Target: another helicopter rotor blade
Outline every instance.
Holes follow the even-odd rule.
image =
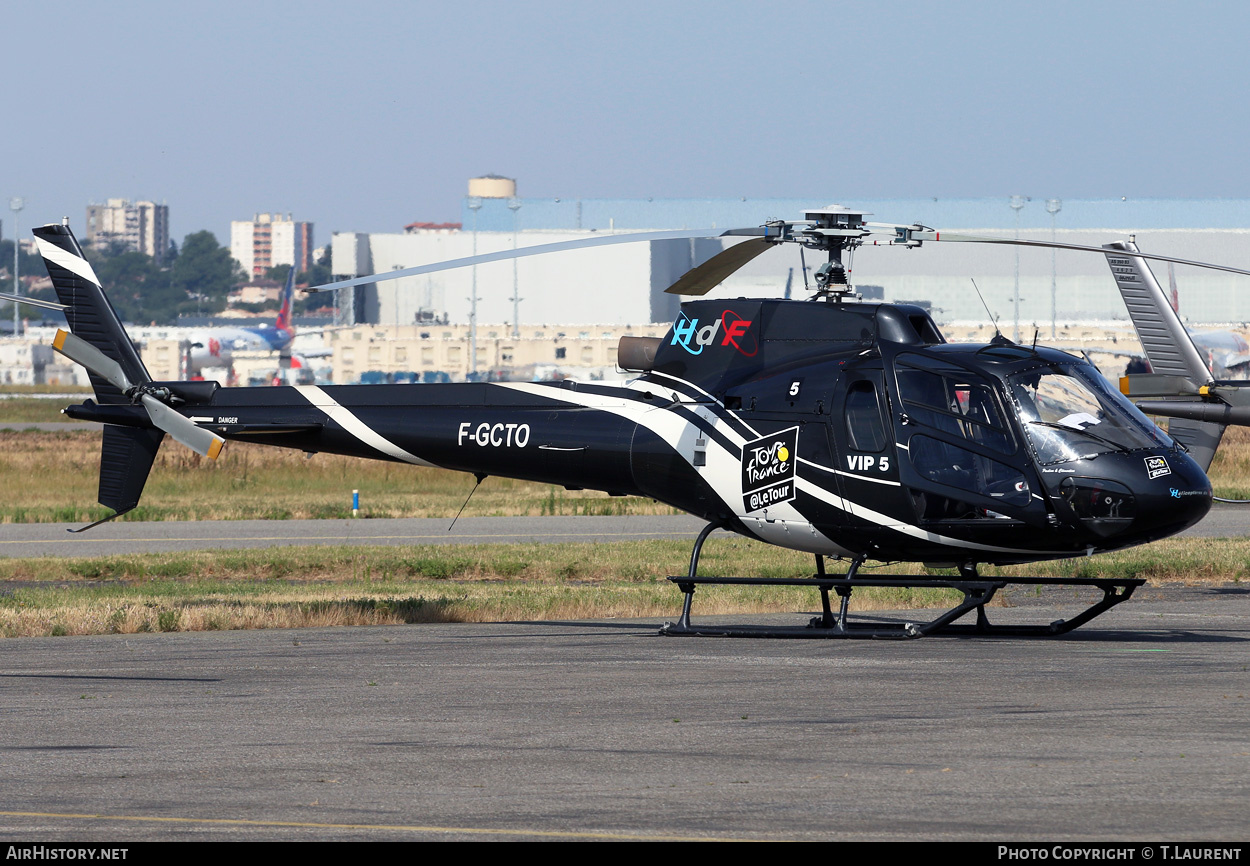
[[[703,296],[749,262],[773,246],[772,242],[761,237],[734,244],[697,266],[688,271],[665,291],[672,294],[690,296]]]
[[[54,350],[103,378],[123,393],[128,391],[133,387],[119,363],[88,342],[63,329],[59,328],[53,341]]]
[[[67,305],[35,298],[21,296],[5,293],[0,293],[0,299],[46,309],[61,311],[68,309]]]
[[[683,230],[630,233],[600,236],[512,249],[407,268],[310,287],[307,291],[311,293],[325,292],[353,286],[500,261],[569,250],[616,244],[664,240],[710,238],[733,236],[765,236],[769,232],[765,226],[747,228]]]
[[[225,443],[224,439],[196,424],[170,408],[150,394],[142,394],[141,399],[154,425],[168,434],[177,441],[194,451],[211,459],[216,459]]]
[[[918,241],[979,243],[1035,247],[1094,252],[1104,255],[1108,252],[1104,247],[1025,239],[1001,238],[960,234],[931,230],[909,232],[909,238]],[[1140,258],[1192,266],[1250,276],[1250,270],[1241,269],[1232,267],[1162,255],[1134,252],[1133,256]]]
[[[141,399],[153,424],[179,442],[200,454],[215,460],[226,440],[202,428],[170,408],[150,394],[142,394]],[[52,345],[58,352],[106,380],[125,394],[134,387],[127,378],[120,364],[86,341],[64,330],[59,329]]]

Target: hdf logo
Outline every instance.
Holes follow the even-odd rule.
[[[758,350],[758,346],[754,339],[750,338],[749,331],[752,321],[744,319],[732,310],[725,310],[720,319],[713,320],[710,324],[699,327],[699,318],[691,319],[683,311],[674,323],[671,344],[680,346],[692,355],[700,355],[704,348],[714,344],[723,326],[724,332],[719,344],[723,346],[730,345],[743,355],[754,356]]]

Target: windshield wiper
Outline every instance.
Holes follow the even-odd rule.
[[[1042,426],[1063,431],[1077,433],[1088,437],[1106,445],[1114,450],[1127,453],[1130,449],[1101,436],[1082,428],[1073,427],[1056,423],[1037,420],[1027,422],[1030,424]]]

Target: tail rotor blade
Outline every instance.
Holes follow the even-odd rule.
[[[153,424],[182,444],[202,455],[217,459],[225,440],[210,431],[202,428],[170,408],[150,394],[142,394],[141,398]],[[133,387],[125,375],[120,364],[87,342],[64,330],[58,330],[53,346],[57,351],[99,376],[105,379],[124,393]]]
[[[91,372],[102,377],[122,392],[128,391],[132,386],[120,364],[86,341],[64,330],[58,330],[53,342],[54,349],[71,360],[81,365]]]
[[[149,394],[144,394],[141,399],[154,425],[167,433],[177,441],[194,451],[211,459],[216,459],[226,441],[210,431],[200,427],[185,417],[174,411]]]

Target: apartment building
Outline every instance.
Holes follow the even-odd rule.
[[[312,266],[313,236],[313,222],[294,221],[289,212],[285,218],[279,213],[256,213],[252,221],[231,221],[231,254],[249,276],[255,277],[264,276],[269,269],[281,265],[291,265],[298,271],[306,271]]]
[[[115,198],[106,200],[104,204],[88,204],[86,209],[87,239],[88,247],[103,248],[118,244],[128,251],[140,252],[162,262],[166,256],[170,247],[168,206],[149,201],[132,202],[124,199]]]

